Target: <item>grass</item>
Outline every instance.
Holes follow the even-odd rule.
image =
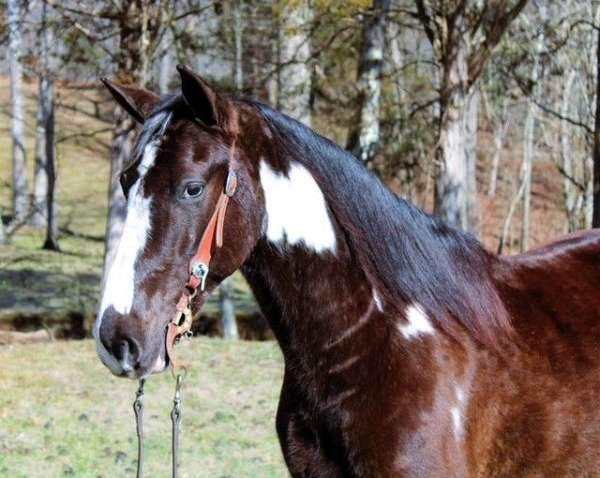
[[[112,377],[95,356],[93,341],[85,340],[0,347],[0,448],[0,477],[22,478],[71,476],[97,478],[130,477],[135,474],[136,445],[134,420],[131,405],[136,388],[136,382]],[[274,415],[282,377],[282,357],[274,342],[231,342],[200,337],[178,345],[178,353],[184,362],[192,365],[183,390],[183,425],[181,463],[182,477],[287,477],[274,428]],[[145,400],[146,454],[146,477],[170,476],[170,412],[173,392],[173,379],[167,373],[150,378],[146,386]]]

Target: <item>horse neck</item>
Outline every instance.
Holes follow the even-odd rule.
[[[285,173],[266,162],[260,166],[260,176],[265,196],[266,216],[264,235],[242,269],[286,356],[291,359],[302,357],[305,365],[316,367],[333,348],[354,347],[357,341],[368,341],[373,344],[378,328],[363,326],[377,321],[377,315],[382,314],[383,308],[378,292],[372,287],[346,239],[347,234],[336,220],[316,182],[308,170],[298,163],[288,163]]]
[[[336,347],[338,351],[345,347],[356,347],[356,341],[373,340],[373,335],[365,334],[364,325],[375,320],[382,307],[381,301],[350,252],[346,244],[340,241],[335,253],[318,253],[302,245],[276,245],[266,240],[261,240],[243,269],[245,275],[255,295],[281,346],[286,359],[302,359],[305,365],[313,366],[322,365],[324,354]]]

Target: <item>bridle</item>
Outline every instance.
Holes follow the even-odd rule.
[[[175,392],[171,413],[172,429],[172,478],[179,478],[179,462],[178,458],[179,440],[182,412],[181,405],[181,388],[188,369],[175,359],[174,347],[181,337],[190,336],[193,318],[192,309],[192,301],[198,291],[204,292],[206,287],[206,280],[210,270],[210,264],[214,251],[222,247],[223,241],[223,229],[227,209],[230,198],[235,194],[237,187],[237,176],[232,166],[236,148],[233,140],[229,153],[227,178],[212,215],[203,233],[196,251],[189,264],[189,274],[187,282],[177,303],[175,314],[167,326],[166,339],[166,354],[176,381]],[[136,420],[136,429],[138,441],[138,447],[137,478],[143,478],[144,449],[143,444],[143,403],[145,379],[141,379],[133,406]]]
[[[189,277],[184,289],[177,303],[175,315],[167,326],[166,345],[166,352],[173,371],[178,368],[174,353],[174,345],[180,338],[190,332],[192,323],[191,303],[198,290],[204,292],[213,250],[222,247],[223,239],[223,229],[226,212],[229,200],[235,193],[237,186],[237,177],[235,172],[229,168],[224,188],[219,197],[213,213],[205,229],[196,252],[189,264]]]

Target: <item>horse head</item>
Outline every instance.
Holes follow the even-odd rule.
[[[210,269],[190,304],[192,313],[198,313],[209,294],[220,282],[240,267],[260,237],[265,211],[256,158],[261,148],[261,127],[251,116],[259,117],[248,106],[217,93],[201,78],[186,67],[178,67],[182,82],[180,94],[160,97],[146,90],[103,80],[113,97],[141,126],[132,157],[120,173],[120,182],[127,201],[126,219],[115,257],[107,273],[94,333],[98,353],[103,363],[116,375],[137,378],[164,370],[170,363],[166,348],[166,329],[190,275],[190,261],[198,251],[202,235],[207,228],[232,177],[236,180],[235,192],[227,197],[228,205],[220,214],[216,241],[221,248],[209,241]],[[241,135],[241,123],[246,127]]]

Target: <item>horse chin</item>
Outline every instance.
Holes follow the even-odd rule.
[[[164,372],[168,367],[169,364],[165,349],[158,355],[150,371],[150,374],[156,374]]]

